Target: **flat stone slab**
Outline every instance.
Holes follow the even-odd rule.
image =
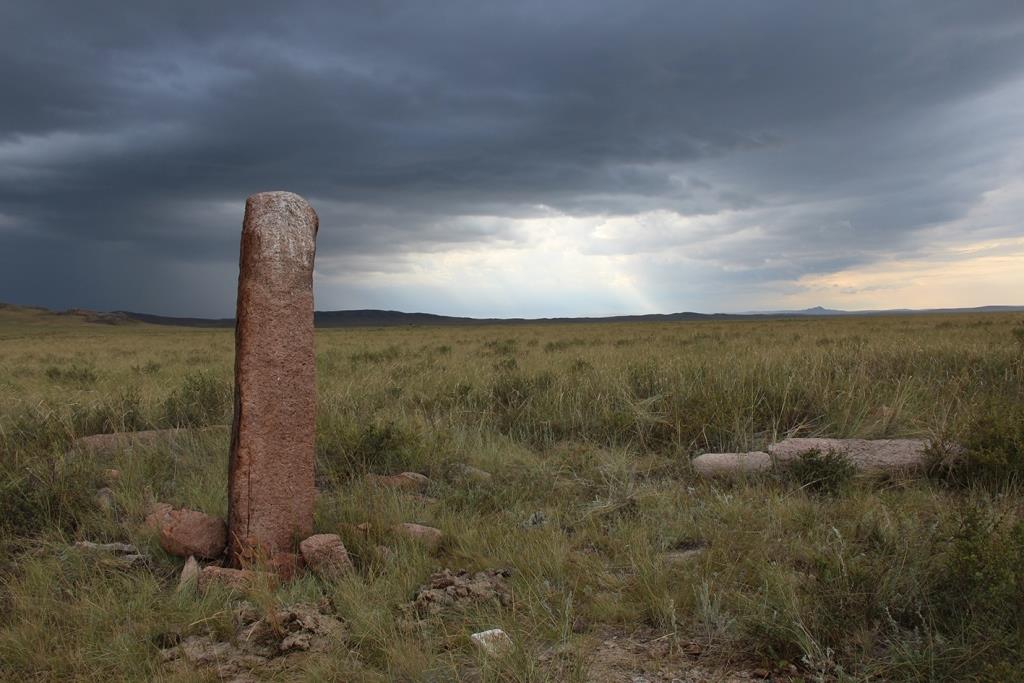
[[[814,451],[824,454],[831,452],[844,455],[858,470],[869,471],[890,471],[919,469],[924,464],[928,442],[924,440],[914,439],[881,439],[877,440],[818,438],[789,438],[768,447],[769,454],[778,461],[782,462],[795,459]]]
[[[372,474],[367,475],[367,480],[378,487],[385,488],[422,493],[427,489],[430,483],[429,478],[419,473],[413,472],[403,472],[399,474],[388,476]]]
[[[71,447],[72,451],[96,454],[112,454],[134,447],[150,447],[162,445],[192,436],[197,436],[209,434],[228,434],[229,425],[216,425],[202,428],[175,428],[99,434],[82,437],[74,440]]]
[[[771,457],[767,452],[759,451],[744,453],[709,453],[698,456],[692,460],[692,465],[699,474],[710,477],[721,475],[764,472],[771,469],[772,463]]]
[[[923,466],[926,458],[927,441],[918,439],[879,439],[789,438],[768,447],[768,451],[757,451],[745,453],[709,453],[698,456],[692,460],[693,467],[701,475],[707,477],[740,475],[769,471],[777,464],[795,460],[811,452],[842,454],[858,471],[871,472],[893,472],[918,470]]]

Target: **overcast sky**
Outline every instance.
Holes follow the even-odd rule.
[[[189,315],[233,315],[243,200],[257,190],[286,189],[303,194],[320,214],[316,279],[317,309],[382,308],[484,316],[539,316],[793,308],[818,305],[850,309],[1024,304],[1024,2],[915,1],[583,2],[165,2],[0,1],[0,302]]]

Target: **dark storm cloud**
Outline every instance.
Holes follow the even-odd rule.
[[[403,263],[403,254],[491,242],[513,244],[526,239],[507,218],[541,215],[550,208],[572,216],[627,215],[660,210],[687,216],[712,216],[736,210],[752,212],[760,230],[750,243],[694,244],[694,254],[743,272],[734,282],[784,280],[871,260],[884,251],[914,250],[919,231],[963,215],[997,181],[991,164],[1022,131],[997,116],[980,127],[961,118],[978,114],[969,105],[1024,79],[1024,6],[1017,2],[922,2],[327,3],[22,3],[4,8],[0,38],[0,300],[211,314],[229,313],[243,198],[260,189],[288,188],[310,197],[323,217],[319,248],[324,263],[370,270],[372,261]],[[656,252],[679,240],[670,234],[636,234],[591,248],[622,253]],[[723,223],[707,230],[740,230],[748,226]]]

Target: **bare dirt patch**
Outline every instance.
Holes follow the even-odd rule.
[[[300,664],[300,658],[307,653],[325,652],[343,642],[347,632],[342,622],[317,607],[302,604],[276,610],[272,615],[261,614],[250,603],[241,603],[235,614],[235,631],[229,640],[224,640],[213,633],[188,636],[172,647],[162,650],[160,655],[170,668],[183,672],[196,670],[213,673],[218,679],[240,683],[253,680],[256,675],[270,675]]]
[[[703,662],[704,650],[698,643],[684,641],[667,634],[661,634],[646,628],[628,632],[622,629],[606,628],[595,633],[595,645],[588,656],[588,672],[585,680],[591,683],[732,683],[757,680],[789,681],[791,676],[759,669],[729,669],[712,662]]]
[[[511,573],[508,569],[486,570],[471,574],[465,570],[453,571],[447,568],[432,574],[427,583],[417,590],[412,601],[403,606],[402,610],[407,618],[414,619],[437,615],[450,610],[456,610],[476,604],[492,602],[503,607],[512,606],[512,593],[506,582]]]

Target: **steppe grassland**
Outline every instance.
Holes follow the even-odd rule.
[[[801,675],[908,680],[1010,678],[1021,667],[1024,519],[1016,477],[1024,396],[1024,352],[1019,315],[920,316],[633,324],[489,326],[320,330],[317,334],[319,531],[341,531],[360,571],[329,586],[310,577],[259,597],[264,605],[329,597],[352,631],[344,649],[310,664],[303,676],[349,680],[449,680],[476,662],[467,634],[499,625],[518,643],[514,658],[482,667],[485,680],[585,680],[593,640],[607,631],[649,627],[677,642],[703,645],[702,661],[734,666],[798,664]],[[225,514],[227,436],[203,431],[167,449],[139,449],[105,461],[65,455],[71,438],[93,433],[158,427],[224,424],[229,422],[233,332],[138,325],[104,326],[32,311],[0,310],[0,423],[3,465],[0,525],[4,552],[0,673],[16,678],[148,678],[163,674],[157,647],[167,636],[229,622],[229,596],[176,597],[173,588],[182,561],[166,556],[138,525],[151,498]],[[974,467],[908,480],[858,478],[822,491],[817,482],[779,475],[712,484],[695,478],[688,461],[700,452],[756,449],[786,435],[858,437],[918,436],[968,443]],[[436,567],[467,568],[511,567],[516,607],[447,615],[415,634],[402,629],[397,609]],[[126,573],[65,549],[75,539],[133,541],[155,557],[153,569]],[[370,488],[362,475],[414,469],[430,476],[434,504]],[[436,554],[392,538],[383,531],[397,521],[421,521],[443,529],[448,539]],[[97,510],[92,497],[109,466],[121,468],[114,515]],[[467,463],[494,473],[490,483],[450,477],[455,463]],[[706,550],[683,567],[662,561],[667,550],[699,547]],[[387,563],[377,549],[383,544],[398,548],[398,560]],[[345,530],[366,520],[374,526],[369,537]]]

